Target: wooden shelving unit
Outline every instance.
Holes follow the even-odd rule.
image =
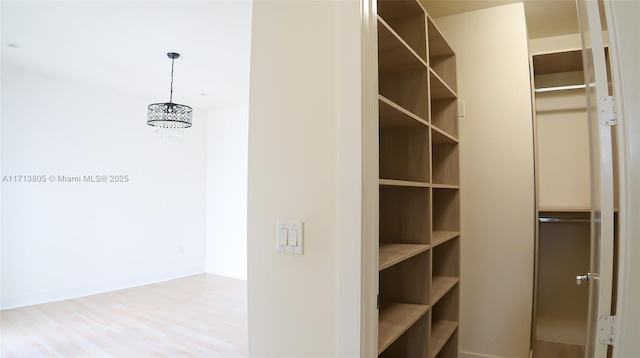
[[[417,0],[378,0],[379,165],[379,294],[378,353],[380,357],[457,357],[460,245],[459,153],[455,54]]]

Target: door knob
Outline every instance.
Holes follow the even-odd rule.
[[[591,281],[590,280],[591,276],[590,272],[585,275],[580,275],[576,276],[576,283],[578,286],[582,285],[582,283]]]

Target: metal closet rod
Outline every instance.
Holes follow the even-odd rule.
[[[535,88],[533,92],[537,93],[551,92],[560,91],[578,89],[582,89],[586,88],[586,84],[580,84],[578,85],[573,85],[557,86],[551,87]]]
[[[542,223],[589,223],[592,221],[588,218],[566,218],[544,217],[540,217],[539,216],[538,221]]]

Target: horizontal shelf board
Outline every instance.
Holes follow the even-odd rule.
[[[401,180],[387,179],[380,179],[378,183],[382,186],[391,186],[412,187],[418,187],[427,188],[431,187],[431,184],[422,182],[405,181]]]
[[[432,132],[432,142],[435,144],[451,144],[458,143],[458,140],[450,134],[435,126],[432,126],[433,131]]]
[[[379,112],[380,128],[405,127],[414,127],[429,126],[426,120],[423,119],[387,98],[379,94]]]
[[[458,323],[451,321],[439,320],[432,323],[431,332],[431,344],[429,353],[430,357],[436,357],[438,353],[439,353],[458,327]]]
[[[436,304],[440,299],[456,285],[459,281],[459,277],[439,276],[434,276],[432,279],[431,289],[430,296],[430,300],[432,305]]]
[[[438,184],[434,183],[430,185],[436,189],[459,189],[460,187],[460,185],[448,184]]]
[[[430,248],[430,245],[422,244],[381,244],[379,248],[379,271],[383,270],[426,251]]]
[[[379,70],[384,71],[389,71],[419,68],[427,68],[427,64],[379,15],[378,17],[378,42],[379,64]]]
[[[387,348],[429,310],[429,305],[421,305],[397,303],[380,310],[378,328],[378,355]]]
[[[439,75],[435,73],[432,69],[429,70],[430,76],[430,80],[431,98],[435,100],[442,99],[453,99],[457,98],[455,92],[443,81]]]
[[[431,245],[434,247],[449,240],[459,236],[461,232],[455,231],[434,231],[431,236]]]

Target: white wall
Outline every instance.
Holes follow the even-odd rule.
[[[213,274],[243,279],[247,278],[247,198],[248,132],[248,104],[211,111],[208,113],[207,124],[206,167],[206,234],[207,238],[206,249],[206,271]]]
[[[358,154],[345,155],[350,151],[358,151],[360,140],[358,126],[360,122],[359,46],[348,46],[359,33],[359,26],[347,26],[340,28],[337,24],[360,24],[359,9],[338,2],[320,1],[255,1],[253,11],[253,25],[249,122],[248,236],[248,264],[249,350],[251,356],[298,357],[335,357],[341,352],[348,356],[359,349],[358,322],[350,322],[356,332],[343,332],[339,315],[348,312],[357,318],[360,306],[347,298],[360,290],[360,275],[346,270],[359,264],[346,262],[348,257],[359,259],[359,189],[357,173],[360,166]],[[277,220],[298,220],[304,222],[304,252],[302,256],[278,254],[275,250]],[[351,230],[340,217],[353,218]],[[347,336],[357,337],[350,342],[342,341]],[[348,8],[348,14],[337,11]],[[342,197],[346,190],[354,191]],[[344,202],[353,197],[354,203]],[[351,20],[340,18],[347,15]]]
[[[146,107],[150,100],[16,70],[2,68],[2,176],[35,175],[55,176],[55,182],[37,183],[2,182],[2,309],[75,297],[179,277],[204,271],[205,231],[205,116],[196,112],[193,126],[182,141],[170,147],[158,139],[146,122]],[[61,183],[57,177],[64,175],[129,175],[127,183]]]
[[[540,93],[536,94],[538,163],[538,198],[539,210],[547,210],[573,208],[577,210],[589,209],[591,201],[590,189],[591,177],[590,168],[589,123],[586,108],[586,98],[584,89],[567,91]]]
[[[456,53],[459,97],[466,102],[466,116],[460,120],[461,212],[461,308],[459,350],[465,354],[476,354],[494,357],[528,357],[530,344],[534,259],[534,192],[532,115],[526,25],[522,3],[498,7],[436,19],[437,24]]]
[[[373,240],[377,241],[377,237],[363,237],[362,220],[362,179],[363,175],[362,160],[363,153],[362,144],[363,120],[362,99],[361,95],[363,83],[361,45],[362,47],[360,1],[339,1],[337,28],[339,33],[338,68],[339,87],[338,92],[339,109],[338,128],[338,201],[337,219],[338,231],[338,323],[337,331],[338,347],[337,355],[341,357],[358,357],[366,355],[365,350],[361,350],[361,334],[367,334],[361,328],[362,317],[360,309],[368,309],[361,306],[362,255],[363,240]]]

